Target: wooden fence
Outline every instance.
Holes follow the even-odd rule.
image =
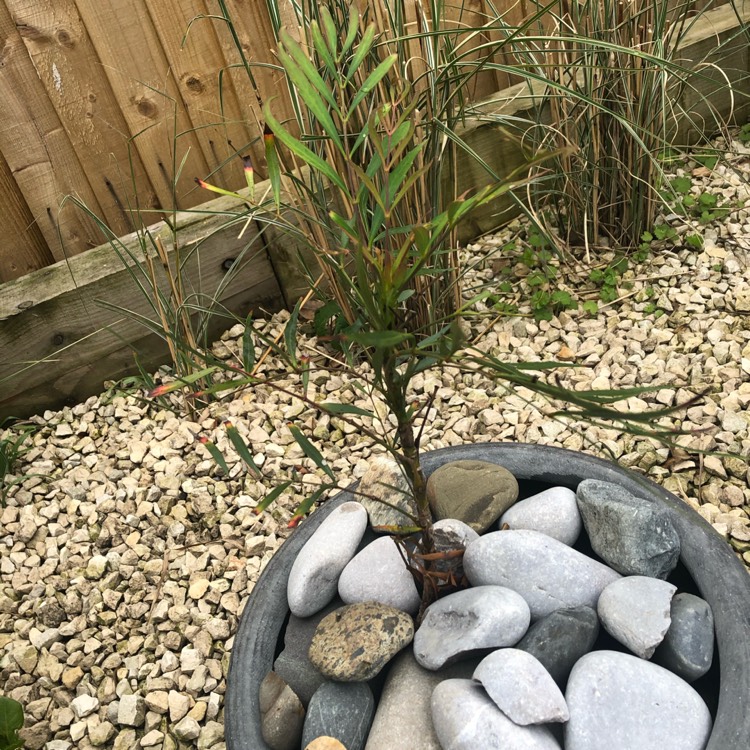
[[[161,218],[160,210],[186,209],[206,201],[207,197],[193,182],[194,176],[207,177],[220,186],[235,188],[243,183],[239,153],[251,153],[259,164],[262,160],[259,135],[262,118],[258,103],[283,92],[280,74],[271,67],[254,67],[259,92],[252,90],[246,72],[237,66],[240,58],[226,23],[207,17],[218,12],[218,0],[0,0],[0,218],[5,242],[0,245],[0,284],[99,245],[104,239],[94,215],[121,237],[135,229],[132,209],[139,208],[148,224]],[[225,0],[247,60],[256,64],[273,63],[274,33],[266,3],[261,0]],[[456,22],[470,27],[484,24],[490,0],[464,0],[451,10]],[[471,94],[477,101],[516,82],[502,72],[483,72]],[[494,5],[507,6],[506,22],[517,23],[536,7],[521,0],[494,0]],[[294,30],[293,0],[282,0],[281,24]],[[407,18],[413,22],[418,0],[400,0],[407,9]],[[376,14],[387,0],[359,0]],[[63,199],[72,194],[91,211],[91,215]]]
[[[137,206],[158,221],[160,209],[187,208],[206,201],[208,196],[193,184],[194,177],[211,175],[214,183],[234,189],[243,183],[239,152],[263,158],[258,140],[260,115],[256,97],[243,70],[231,66],[240,60],[225,23],[201,17],[217,13],[216,0],[0,0],[0,220],[5,241],[0,247],[0,284],[99,245],[104,239],[94,218],[71,203],[60,205],[66,195],[74,195],[119,236],[134,230],[131,210]],[[227,0],[244,52],[252,63],[272,63],[275,44],[272,25],[263,0]],[[271,68],[262,67],[255,70],[262,100],[280,92],[280,75]],[[508,86],[506,76],[485,76],[478,97]],[[484,0],[467,0],[464,23],[477,23],[484,5]],[[283,22],[293,27],[291,6]]]

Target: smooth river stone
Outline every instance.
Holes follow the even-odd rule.
[[[509,719],[493,702],[481,686],[470,680],[452,679],[441,682],[434,690],[431,703],[433,722],[442,750],[542,750],[560,750],[560,745],[546,726],[519,726]]]
[[[710,735],[712,723],[708,708],[700,696],[690,685],[668,670],[632,655],[609,651],[596,651],[584,656],[572,670],[565,695],[571,719],[565,726],[565,750],[703,750]]]
[[[340,598],[347,604],[368,601],[373,601],[388,605],[415,615],[419,608],[421,600],[413,577],[408,569],[396,543],[391,537],[380,537],[361,550],[345,567],[339,579],[338,590]]]
[[[664,638],[670,626],[671,617],[670,612],[672,599],[677,590],[675,586],[663,580],[641,576],[629,576],[614,582],[605,588],[599,599],[597,610],[601,622],[608,633],[642,659],[649,659]]]
[[[259,690],[259,707],[261,718],[261,731],[264,741],[274,750],[296,750],[299,746],[302,733],[305,711],[299,699],[282,678],[273,672],[269,672],[261,683]]]
[[[532,624],[525,636],[516,644],[515,649],[523,650],[535,657],[547,670],[559,687],[563,688],[575,663],[593,648],[599,633],[599,620],[595,611],[586,605],[572,608],[559,609]]]
[[[442,750],[433,726],[430,707],[433,690],[444,679],[469,679],[478,664],[479,659],[468,659],[448,666],[436,671],[426,670],[417,663],[412,649],[407,648],[397,655],[391,663],[367,742],[364,750]]]
[[[506,716],[519,725],[542,724],[552,722],[564,722],[568,720],[568,712],[564,697],[556,683],[541,663],[527,652],[512,648],[504,648],[493,652],[482,660],[473,675],[473,679],[481,683],[488,695]]]
[[[340,573],[355,554],[367,526],[367,513],[359,502],[346,502],[331,512],[298,553],[289,575],[287,590],[289,607],[293,614],[302,618],[311,616],[328,604],[336,595]]]
[[[486,531],[517,499],[519,490],[515,477],[506,469],[500,465],[488,462],[471,460],[461,460],[444,464],[431,474],[427,482],[427,497],[433,513],[437,519],[456,519],[465,523],[478,533]]]
[[[714,621],[712,611],[707,602],[699,597],[688,593],[678,593],[671,601],[671,624],[664,639],[654,654],[653,660],[674,672],[687,681],[691,682],[703,676],[709,669],[713,660],[714,640]]]
[[[478,586],[469,589],[453,593],[431,604],[426,610],[421,624],[414,637],[414,654],[419,664],[428,669],[434,670],[482,650],[493,649],[514,645],[527,631],[530,620],[529,607],[522,597],[510,589],[497,586]]]
[[[319,737],[331,737],[340,741],[347,750],[363,750],[375,709],[375,701],[370,687],[365,683],[343,683],[325,682],[316,692],[310,702],[305,719],[302,737],[302,745],[306,746]]]
[[[681,547],[679,537],[667,510],[634,495],[615,484],[596,480],[588,479],[581,482],[577,489],[578,506],[593,549],[610,566],[624,575],[639,575],[665,579],[677,564]]]
[[[402,469],[395,460],[387,456],[375,456],[369,460],[368,469],[359,481],[357,499],[367,511],[372,528],[399,526],[413,526],[414,522],[407,513],[416,517],[417,510],[412,491]]]
[[[329,679],[342,682],[357,682],[370,680],[378,674],[382,669],[398,652],[412,641],[414,634],[413,620],[409,615],[392,607],[371,602],[343,606],[325,617],[318,626],[309,649],[309,658],[315,668]]]
[[[466,524],[455,519],[442,519],[434,523],[432,528],[435,552],[453,552],[457,550],[463,551],[470,543],[478,538],[479,534]],[[464,575],[463,564],[463,555],[436,561],[436,567],[438,571],[451,574],[457,582],[461,581]]]
[[[334,610],[343,606],[344,602],[337,598],[308,619],[291,615],[284,632],[284,648],[274,662],[273,669],[297,695],[304,706],[307,707],[313,695],[325,679],[309,660],[308,651],[319,622]]]
[[[601,592],[607,585],[621,577],[617,572],[558,541],[539,532],[527,530],[505,530],[486,534],[468,546],[464,555],[464,569],[472,586],[493,585],[507,587],[519,593],[528,603],[533,621],[543,617],[558,609],[585,605],[595,609]]]
[[[501,516],[499,523],[500,528],[507,524],[510,529],[522,529],[538,531],[558,540],[569,546],[575,543],[582,529],[582,522],[576,499],[576,494],[568,488],[559,486],[550,488],[516,503]]]

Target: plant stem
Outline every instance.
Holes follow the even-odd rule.
[[[386,396],[397,422],[397,432],[400,448],[397,455],[411,487],[417,510],[418,525],[421,529],[419,554],[427,556],[422,565],[412,571],[421,582],[421,604],[416,623],[420,623],[425,610],[437,597],[437,590],[431,576],[435,562],[428,557],[435,551],[432,529],[432,518],[427,496],[426,479],[422,468],[418,441],[415,436],[414,412],[410,411],[406,402],[405,384],[392,361],[386,362],[384,376]]]

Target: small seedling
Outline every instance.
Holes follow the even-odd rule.
[[[4,505],[8,492],[12,486],[22,481],[25,477],[18,478],[13,476],[19,461],[29,448],[25,443],[36,430],[35,426],[26,424],[15,434],[11,432],[5,437],[0,439],[0,506]],[[0,423],[0,429],[8,421]]]
[[[22,728],[24,723],[23,709],[20,703],[10,698],[0,696],[0,750],[16,750],[23,747],[24,743],[18,736],[18,730]]]

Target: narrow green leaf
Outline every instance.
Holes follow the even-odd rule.
[[[299,505],[296,509],[292,518],[288,524],[288,528],[295,528],[299,522],[310,510],[317,501],[328,488],[326,485],[316,490],[301,503]]]
[[[334,112],[338,112],[337,102],[332,92],[307,55],[295,41],[282,29],[281,34],[281,40],[283,45],[279,50],[279,58],[287,72],[290,72],[286,65],[293,60],[296,65],[296,70],[303,75],[307,82],[315,88],[328,103]],[[300,81],[304,84],[300,88],[300,94],[304,97],[307,87],[302,79],[295,77],[294,82]],[[316,107],[325,106],[316,102]]]
[[[343,43],[341,51],[341,57],[346,54],[354,42],[359,25],[359,11],[356,5],[352,4],[349,8],[349,23],[346,36]]]
[[[156,387],[151,390],[148,395],[152,399],[180,389],[206,377],[214,373],[218,369],[215,367],[209,367],[181,377],[175,381],[167,384],[163,384]]]
[[[288,132],[271,113],[269,107],[265,106],[264,113],[267,123],[277,138],[291,151],[302,160],[312,169],[318,171],[340,190],[351,201],[346,185],[336,171],[326,162]]]
[[[369,95],[377,85],[387,74],[398,58],[396,54],[393,54],[384,59],[372,72],[361,86],[354,99],[348,111],[345,119],[348,120],[364,97]]]
[[[308,109],[319,122],[329,138],[341,149],[341,140],[339,134],[339,129],[335,126],[330,114],[329,108],[323,100],[317,93],[317,81],[308,79],[307,74],[310,71],[302,69],[281,45],[277,54],[285,70]],[[300,56],[312,69],[312,75],[318,78],[326,89],[325,85],[306,57],[300,52]],[[295,44],[290,41],[291,49],[298,49]]]
[[[331,74],[335,74],[336,70],[336,63],[321,33],[320,28],[317,22],[313,20],[310,25],[310,30],[315,50],[322,59],[326,67]]]
[[[318,450],[294,424],[288,424],[289,428],[292,435],[305,454],[310,459],[333,480],[335,481],[335,476],[331,467],[327,464],[322,455]]]
[[[412,339],[412,335],[406,332],[385,330],[383,331],[361,332],[350,332],[346,336],[362,346],[368,346],[378,348],[392,348]]]
[[[267,124],[264,130],[264,138],[265,152],[268,174],[277,210],[280,210],[281,171],[276,147],[275,136]]]
[[[337,53],[338,38],[339,34],[329,11],[325,5],[322,5],[320,12],[321,19],[326,33],[328,49],[335,56]]]
[[[259,468],[256,464],[245,442],[237,429],[230,422],[226,422],[226,428],[227,434],[233,446],[243,461],[251,470],[258,479],[262,475]]]
[[[354,55],[348,69],[346,76],[347,82],[351,82],[351,80],[371,48],[374,40],[376,31],[374,24],[370,24],[366,29],[359,44],[358,44]]]
[[[199,440],[209,452],[216,463],[222,470],[225,476],[229,476],[229,469],[224,457],[216,445],[205,437],[204,437]]]
[[[255,348],[253,338],[252,313],[247,316],[245,323],[245,329],[242,338],[242,357],[243,367],[246,373],[250,373],[254,367],[256,358],[255,353]]]
[[[422,149],[422,144],[419,144],[405,155],[398,163],[389,176],[389,190],[393,204],[398,202],[397,194],[402,182],[411,168],[414,161],[417,157]],[[416,175],[418,178],[419,174],[417,171]]]
[[[373,413],[367,410],[352,405],[329,402],[319,404],[320,409],[332,414],[348,414],[369,417],[374,417]]]
[[[355,230],[355,218],[347,219],[331,209],[329,216],[334,223],[341,228],[344,233],[348,238],[356,243],[359,239],[359,237]]]
[[[297,356],[297,331],[298,321],[302,300],[299,300],[295,306],[284,329],[284,339],[286,350],[292,366],[296,368],[298,363]]]
[[[286,481],[277,486],[270,492],[263,499],[252,511],[257,515],[264,511],[294,482],[290,481]]]

